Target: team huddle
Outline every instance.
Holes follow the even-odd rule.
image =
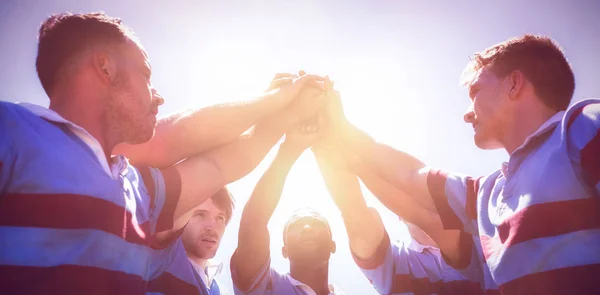
[[[289,171],[304,150],[312,149],[329,194],[342,215],[354,261],[379,294],[600,294],[600,99],[587,99],[571,103],[575,87],[574,74],[559,45],[547,36],[528,35],[512,38],[473,55],[461,78],[472,102],[463,119],[474,128],[474,144],[481,149],[505,149],[511,158],[488,176],[474,177],[431,168],[413,156],[376,141],[344,116],[343,99],[329,77],[300,72],[276,74],[263,94],[238,103],[185,110],[157,120],[156,115],[164,99],[151,84],[152,67],[140,40],[120,20],[101,13],[65,14],[49,16],[40,27],[36,63],[38,77],[50,101],[49,108],[32,104],[0,102],[0,294],[225,294],[214,277],[225,267],[213,260],[234,209],[233,197],[225,187],[250,173],[285,134],[276,155],[245,203],[239,227],[238,242],[230,263],[234,294],[310,295],[353,294],[351,290],[340,290],[328,278],[330,256],[337,250],[328,221],[314,208],[299,208],[283,226],[283,256],[289,260],[290,273],[280,273],[271,267],[271,239],[267,225],[278,204]],[[389,237],[379,212],[366,204],[359,181],[409,228],[410,241],[394,242]]]

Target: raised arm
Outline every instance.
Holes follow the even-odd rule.
[[[148,142],[136,145],[122,144],[115,147],[112,154],[124,154],[133,164],[141,164],[161,168],[167,167],[189,157],[215,148],[233,141],[244,132],[268,115],[273,114],[285,108],[296,98],[299,91],[305,86],[315,86],[316,78],[309,76],[294,80],[295,76],[291,74],[277,74],[266,92],[254,99],[234,103],[222,104],[179,112],[159,120],[156,127],[155,136]],[[281,84],[292,84],[296,87],[281,88]]]
[[[163,222],[157,227],[157,231],[165,231],[163,239],[172,232],[176,232],[185,225],[193,208],[227,184],[237,180],[253,170],[261,161],[271,148],[281,137],[285,131],[297,123],[314,115],[323,103],[325,97],[320,89],[309,87],[300,93],[300,97],[284,110],[283,112],[269,116],[259,123],[249,135],[242,137],[235,141],[210,151],[190,158],[172,167],[179,175],[179,179],[171,182],[175,182],[174,187],[179,187],[180,191],[175,198],[171,198],[166,201],[167,207],[162,210]]]
[[[321,147],[313,147],[314,152],[321,172],[325,181],[327,189],[342,215],[345,226],[349,239],[351,249],[354,255],[361,259],[367,259],[373,256],[381,243],[385,235],[385,230],[381,218],[376,210],[367,206],[362,194],[358,178],[348,170],[345,164],[345,160],[339,150],[334,150]]]
[[[427,184],[427,169],[425,164],[411,155],[404,153],[384,144],[376,142],[372,137],[349,122],[344,114],[340,97],[337,93],[328,99],[328,112],[330,120],[330,126],[331,130],[329,136],[340,146],[358,156],[363,164],[384,180],[414,197],[424,207],[435,212],[435,207],[430,195]]]
[[[460,253],[461,234],[459,230],[445,230],[438,214],[423,207],[419,204],[410,196],[388,183],[384,181],[379,177],[363,166],[357,165],[352,165],[352,170],[357,173],[360,178],[367,187],[380,202],[393,212],[400,218],[414,224],[427,233],[427,234],[437,245],[441,251],[451,263],[459,261],[464,253]]]
[[[258,276],[267,266],[270,256],[270,237],[267,226],[268,222],[280,199],[285,180],[293,164],[302,153],[306,147],[286,140],[279,149],[277,156],[257,184],[243,211],[238,236],[238,245],[231,259],[232,273],[236,286],[243,291],[250,292]]]

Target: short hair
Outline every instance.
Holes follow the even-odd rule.
[[[284,245],[286,240],[289,226],[293,224],[298,220],[304,217],[309,217],[323,221],[326,225],[329,232],[330,236],[332,236],[331,228],[329,223],[325,217],[317,210],[311,207],[301,207],[303,208],[296,209],[291,215],[286,222],[283,229],[283,233]]]
[[[488,67],[497,77],[504,77],[515,70],[521,71],[534,88],[536,95],[549,107],[555,110],[566,110],[573,96],[575,85],[574,74],[560,46],[553,40],[547,36],[531,35],[527,34],[520,37],[513,38],[485,49],[483,52],[476,53],[465,69],[461,78],[463,84],[468,85],[472,80],[475,74],[484,67]]]
[[[214,194],[211,198],[214,204],[221,210],[225,211],[226,219],[227,224],[231,219],[233,211],[235,207],[235,201],[233,196],[226,187],[224,187]]]
[[[110,17],[101,12],[96,13],[76,14],[66,13],[56,14],[51,16],[43,22],[39,29],[38,42],[38,52],[36,60],[36,70],[41,83],[48,96],[50,96],[65,65],[69,63],[72,59],[91,46],[100,45],[124,44],[128,39],[137,42],[132,31],[129,28],[122,24],[120,19],[116,18]]]

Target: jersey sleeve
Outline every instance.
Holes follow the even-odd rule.
[[[240,280],[237,274],[236,267],[233,259],[231,259],[231,275],[233,283],[234,291],[235,295],[256,295],[269,294],[273,290],[273,286],[283,279],[283,275],[279,273],[271,267],[271,263],[270,258],[251,281],[247,288],[241,288],[240,286],[244,284]]]
[[[387,233],[373,256],[367,259],[362,259],[353,254],[354,259],[357,264],[376,290],[381,294],[437,294],[441,286],[441,276],[440,259],[434,253],[427,250],[420,252],[409,249],[405,243],[400,243],[392,244]]]
[[[431,169],[428,174],[427,179],[428,189],[432,198],[443,225],[445,229],[454,229],[464,231],[476,236],[478,235],[477,220],[477,197],[479,190],[479,184],[481,179],[469,176],[451,173],[435,169]]]
[[[570,158],[575,170],[580,171],[583,179],[588,185],[595,196],[600,197],[600,99],[591,99],[578,102],[568,111],[566,119],[565,137],[567,142],[567,150]]]

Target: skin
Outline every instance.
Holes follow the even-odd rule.
[[[213,202],[212,198],[205,201],[193,211],[192,216],[184,230],[181,238],[189,258],[195,261],[198,265],[205,266],[207,260],[213,258],[216,254],[225,230],[227,223],[226,216],[226,212],[220,208]]]
[[[292,166],[300,155],[314,142],[315,138],[306,138],[303,133],[313,134],[318,127],[313,124],[303,124],[303,126],[294,128],[286,133],[286,140],[281,146],[276,157],[257,184],[243,211],[238,236],[238,245],[231,259],[235,268],[236,280],[236,286],[246,292],[253,281],[270,259],[270,237],[267,225],[280,199],[285,180]],[[318,294],[329,294],[328,277],[328,269],[329,255],[335,251],[335,244],[331,239],[331,235],[324,225],[323,221],[306,215],[292,224],[288,229],[282,250],[282,254],[290,260],[290,273],[293,278],[309,286]],[[307,118],[307,122],[317,123],[319,119]]]

